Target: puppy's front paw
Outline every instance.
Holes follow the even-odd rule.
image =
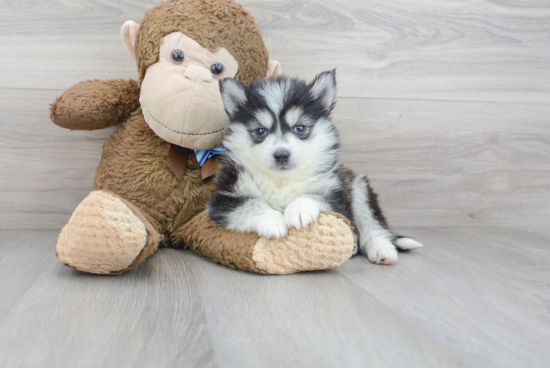
[[[319,218],[319,208],[316,201],[312,199],[306,197],[302,197],[295,200],[289,204],[286,208],[284,212],[284,218],[289,228],[294,227],[299,230],[304,227],[308,226]]]
[[[288,232],[288,228],[284,217],[282,213],[274,210],[273,211],[259,217],[256,222],[256,232],[261,236],[268,238],[278,238],[285,237]]]
[[[367,256],[370,262],[377,264],[390,265],[396,263],[398,260],[398,256],[397,251],[395,247],[390,240],[380,237],[372,239],[369,242],[367,250]]]

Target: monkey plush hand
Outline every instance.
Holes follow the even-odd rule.
[[[340,264],[350,257],[355,247],[354,236],[347,220],[336,214],[322,214],[317,222],[307,229],[291,230],[287,238],[279,240],[261,238],[256,234],[230,232],[211,223],[205,212],[206,199],[215,189],[211,176],[216,170],[216,156],[205,161],[196,159],[195,151],[210,150],[220,146],[228,122],[219,91],[219,81],[230,76],[244,83],[279,74],[280,68],[276,61],[270,61],[258,27],[251,15],[233,0],[166,0],[147,12],[140,26],[130,21],[123,24],[121,32],[124,46],[137,61],[139,81],[110,80],[82,82],[70,88],[51,105],[51,119],[55,124],[69,129],[92,130],[121,124],[106,142],[91,192],[76,209],[60,234],[56,247],[57,256],[66,265],[81,271],[103,274],[119,274],[137,266],[156,251],[160,245],[185,246],[215,261],[231,267],[261,273],[288,273],[329,268]]]

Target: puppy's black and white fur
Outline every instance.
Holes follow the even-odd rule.
[[[397,260],[397,250],[406,250],[423,246],[414,240],[397,235],[390,230],[366,176],[357,175],[342,165],[338,159],[339,139],[330,117],[334,104],[336,92],[335,71],[320,73],[312,83],[283,77],[258,81],[245,87],[233,79],[225,79],[220,84],[221,95],[230,121],[228,132],[224,139],[226,150],[222,156],[219,172],[216,179],[218,189],[208,202],[209,216],[213,222],[234,231],[255,232],[264,237],[285,237],[289,228],[302,229],[318,219],[320,211],[332,211],[340,213],[350,219],[358,234],[358,250],[372,262],[380,264],[394,264]]]

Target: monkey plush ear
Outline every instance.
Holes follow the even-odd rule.
[[[335,75],[336,69],[324,72],[316,76],[316,78],[310,83],[309,87],[312,94],[314,98],[318,98],[324,106],[326,108],[330,111],[333,108],[336,95],[336,80]]]
[[[121,28],[121,35],[123,43],[128,53],[135,59],[135,45],[138,32],[140,28],[138,24],[133,21],[126,21]]]
[[[273,78],[278,77],[281,73],[281,67],[278,61],[274,60],[269,60],[268,65],[268,70],[266,76],[266,78]]]
[[[226,111],[230,116],[234,114],[238,109],[240,105],[244,104],[247,100],[245,92],[244,86],[232,78],[226,78],[219,82],[220,90],[223,102],[225,106]]]

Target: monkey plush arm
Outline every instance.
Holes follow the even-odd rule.
[[[183,246],[218,263],[237,269],[264,274],[288,274],[304,271],[321,270],[337,266],[349,259],[355,251],[357,240],[350,225],[349,221],[339,214],[322,212],[318,220],[306,228],[299,230],[294,228],[290,229],[287,237],[279,239],[268,239],[253,232],[241,232],[231,231],[215,224],[210,220],[206,210],[195,217],[171,235],[171,242],[177,246]]]
[[[137,82],[133,80],[123,80],[91,80],[78,83],[68,89],[52,103],[50,110],[50,118],[56,125],[73,130],[92,130],[105,128],[119,124],[126,120],[132,111],[136,110],[139,105],[140,88]]]

